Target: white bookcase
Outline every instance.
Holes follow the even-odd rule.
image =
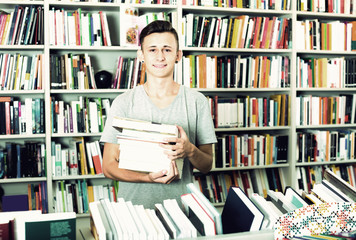
[[[100,134],[83,133],[73,134],[57,134],[51,132],[50,101],[51,97],[58,97],[64,100],[73,100],[81,96],[108,98],[112,100],[126,90],[103,89],[87,90],[66,90],[50,89],[50,54],[81,53],[88,53],[91,58],[92,65],[95,71],[106,70],[115,75],[117,56],[135,57],[137,48],[120,47],[120,11],[121,3],[95,3],[45,0],[43,1],[0,1],[0,10],[12,11],[16,5],[39,5],[44,7],[44,34],[45,38],[44,45],[0,45],[1,53],[44,53],[44,81],[42,90],[24,91],[0,91],[0,96],[12,96],[23,100],[26,96],[33,97],[39,97],[45,99],[45,134],[27,135],[0,135],[0,147],[4,147],[5,142],[23,142],[29,139],[46,143],[47,177],[35,178],[0,179],[0,184],[4,188],[6,195],[27,193],[27,183],[32,182],[46,181],[48,190],[48,209],[52,212],[54,208],[53,199],[55,195],[52,189],[57,180],[70,180],[85,179],[95,184],[107,183],[111,182],[102,175],[95,176],[91,175],[83,176],[52,177],[51,141],[56,141],[66,143],[73,137],[83,137],[96,140],[100,139]],[[217,128],[216,134],[235,133],[277,133],[289,136],[288,159],[286,164],[266,166],[213,169],[213,171],[221,171],[255,169],[273,167],[283,168],[286,185],[297,186],[297,176],[296,167],[335,164],[352,164],[356,163],[355,159],[339,162],[307,163],[295,163],[296,156],[297,132],[309,129],[323,130],[356,129],[356,124],[322,125],[302,127],[297,126],[295,116],[296,106],[295,99],[299,94],[326,95],[345,93],[356,93],[356,88],[331,89],[327,88],[296,88],[296,81],[297,72],[296,65],[298,56],[337,57],[356,57],[356,52],[333,51],[321,50],[300,51],[296,49],[296,37],[298,33],[295,28],[297,20],[310,19],[335,20],[356,21],[356,15],[303,12],[297,11],[296,1],[291,1],[291,10],[283,11],[251,9],[186,6],[181,6],[181,1],[177,1],[177,5],[148,5],[132,4],[132,6],[139,8],[140,14],[150,12],[177,11],[178,33],[182,34],[182,25],[180,21],[185,14],[192,13],[204,16],[237,16],[241,15],[260,16],[276,16],[290,18],[292,29],[292,49],[245,49],[181,47],[184,55],[195,53],[203,53],[222,56],[227,55],[266,55],[270,56],[279,55],[288,56],[290,60],[290,87],[278,89],[260,88],[195,89],[206,95],[233,96],[266,96],[276,94],[288,94],[291,100],[290,109],[290,125],[279,127]],[[49,25],[48,14],[51,8],[70,10],[81,8],[83,12],[90,12],[105,11],[107,15],[111,38],[112,46],[89,47],[79,46],[54,46],[49,44],[49,28],[54,27]],[[182,70],[182,64],[178,64],[178,77]]]

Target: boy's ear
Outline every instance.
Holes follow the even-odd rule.
[[[137,51],[137,56],[139,61],[143,62],[144,60],[144,58],[143,53],[141,49],[140,49],[138,50]]]
[[[177,55],[176,62],[179,62],[182,58],[183,53],[182,52],[181,50],[178,50]]]

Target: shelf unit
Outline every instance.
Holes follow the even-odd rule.
[[[54,208],[52,200],[54,196],[52,189],[55,181],[85,179],[95,182],[109,182],[101,175],[95,176],[91,175],[83,176],[53,177],[52,172],[51,151],[51,141],[67,141],[73,137],[84,137],[90,139],[100,139],[100,134],[91,133],[63,134],[51,133],[50,100],[52,96],[58,96],[64,99],[74,99],[80,96],[101,96],[112,100],[126,90],[118,89],[72,90],[59,90],[50,88],[50,55],[68,53],[88,53],[92,60],[92,64],[95,71],[106,70],[114,74],[115,72],[117,56],[130,57],[136,56],[137,47],[119,47],[120,17],[120,8],[124,5],[120,3],[95,3],[62,1],[62,2],[45,0],[43,1],[1,1],[0,9],[11,11],[17,5],[39,5],[44,7],[44,22],[45,44],[40,46],[34,45],[0,45],[1,52],[40,53],[44,54],[44,77],[43,90],[27,91],[0,91],[0,96],[10,96],[22,98],[29,96],[41,96],[45,101],[45,134],[21,135],[0,135],[0,147],[7,141],[21,141],[32,139],[45,142],[47,155],[47,177],[16,179],[1,179],[0,184],[5,190],[6,194],[25,194],[24,185],[29,182],[47,181],[48,192],[48,209],[52,212]],[[278,94],[288,94],[291,99],[290,111],[291,115],[289,126],[275,127],[222,128],[216,128],[217,135],[232,133],[277,133],[289,135],[288,162],[283,164],[268,166],[244,167],[213,169],[212,172],[258,169],[277,167],[282,168],[286,179],[286,185],[296,186],[296,167],[303,166],[356,163],[356,160],[339,162],[309,163],[295,163],[297,137],[297,131],[311,129],[325,130],[330,129],[356,129],[356,124],[338,125],[297,126],[294,112],[296,108],[295,98],[300,94],[316,94],[320,93],[328,95],[342,93],[356,93],[356,89],[344,88],[333,89],[325,88],[296,88],[296,65],[298,56],[319,56],[330,57],[339,56],[356,57],[356,52],[316,50],[305,51],[296,49],[296,21],[302,19],[312,19],[356,21],[356,15],[304,12],[297,11],[296,1],[291,1],[291,10],[285,11],[250,9],[186,6],[182,6],[180,1],[175,5],[149,5],[131,4],[131,6],[139,8],[140,14],[149,12],[172,11],[177,11],[177,23],[181,20],[185,14],[192,13],[204,16],[237,16],[241,15],[258,16],[277,16],[290,18],[292,26],[292,49],[246,49],[181,47],[184,55],[195,53],[205,53],[209,55],[246,55],[250,54],[254,56],[265,55],[271,56],[280,55],[290,57],[290,87],[277,89],[261,88],[209,89],[197,88],[196,90],[201,92],[205,95],[234,96],[244,96],[248,95],[259,96]],[[82,46],[53,46],[49,44],[49,24],[48,13],[52,8],[70,10],[75,10],[80,8],[84,11],[93,12],[99,10],[107,12],[111,39],[113,45],[109,47],[105,46],[92,47]],[[178,66],[178,78],[183,70],[181,62]],[[178,24],[178,33],[182,33],[182,25]]]

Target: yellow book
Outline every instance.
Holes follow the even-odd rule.
[[[13,16],[13,12],[10,14],[8,14],[6,21],[4,30],[3,35],[1,41],[1,45],[4,45],[5,44],[7,39],[6,39],[8,36],[8,32],[10,28],[11,22]]]
[[[76,137],[74,138],[73,138],[76,144],[77,148],[77,152],[79,153],[80,157],[78,160],[79,163],[80,161],[80,165],[81,175],[88,175],[88,170],[86,157],[85,150],[85,145],[84,138],[82,137]]]
[[[227,38],[225,45],[226,48],[232,47],[229,45],[232,29],[231,31],[233,20],[233,18],[230,18],[229,21],[228,29]]]
[[[264,48],[267,49],[269,48],[270,42],[272,35],[272,30],[275,22],[275,18],[274,17],[272,21],[272,19],[269,20],[267,31],[266,40]]]
[[[270,140],[271,142],[270,135],[268,134],[266,134],[266,138],[265,153],[265,165],[270,165]]]
[[[286,106],[286,95],[284,94],[282,95],[281,96],[281,113],[280,126],[284,126],[286,125],[285,122]]]
[[[32,210],[32,197],[31,188],[31,184],[28,184],[28,210]]]
[[[94,197],[93,186],[87,186],[88,198],[89,203],[92,202],[94,202]]]
[[[234,21],[234,25],[232,35],[231,48],[236,48],[238,47],[237,44],[238,33],[239,29],[240,19],[236,18],[232,21]]]
[[[264,169],[256,169],[256,172],[257,170],[260,177],[262,187],[263,197],[266,198],[267,198],[267,185],[265,179],[264,172],[265,174],[264,170],[265,171]]]
[[[280,122],[281,110],[281,95],[273,95],[269,97],[276,102],[277,102],[277,126],[280,126]]]

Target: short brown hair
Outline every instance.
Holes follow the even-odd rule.
[[[144,41],[144,39],[145,37],[151,34],[156,33],[162,33],[166,32],[171,33],[173,34],[176,40],[177,44],[177,51],[179,48],[179,44],[178,35],[176,31],[172,26],[170,22],[162,20],[156,20],[147,25],[141,32],[139,38],[141,46],[141,49]]]

